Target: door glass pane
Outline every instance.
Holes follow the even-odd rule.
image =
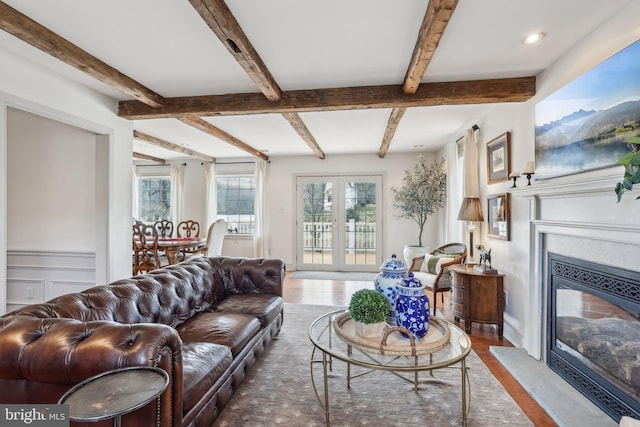
[[[331,182],[308,182],[303,184],[303,256],[305,264],[332,264],[333,230],[333,222],[332,207],[333,199]]]
[[[344,184],[345,206],[345,246],[344,263],[347,265],[377,265],[376,252],[376,182],[347,182]]]

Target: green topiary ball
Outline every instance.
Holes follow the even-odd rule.
[[[358,291],[357,291],[352,295],[349,306],[349,312],[353,320],[360,322],[369,324],[372,323],[385,322],[389,313],[389,307],[385,298],[377,291],[370,289],[363,289]]]

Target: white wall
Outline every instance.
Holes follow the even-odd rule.
[[[484,198],[488,195],[507,192],[512,182],[487,185],[486,172],[486,143],[507,130],[511,132],[511,158],[512,170],[521,171],[524,162],[534,160],[534,108],[536,103],[640,38],[640,25],[637,19],[640,14],[640,2],[630,2],[627,7],[572,49],[544,73],[537,77],[537,94],[533,99],[525,103],[495,105],[488,108],[484,117],[478,118],[478,124],[482,131],[482,143],[479,147],[481,171],[481,191]],[[529,221],[530,207],[528,197],[511,197],[511,241],[488,239],[485,226],[481,232],[483,244],[492,249],[493,265],[507,275],[506,286],[508,297],[505,315],[505,336],[517,346],[526,346],[535,330],[529,323],[528,315],[530,288],[541,285],[530,278],[535,276],[530,271],[530,229]],[[582,199],[564,197],[544,201],[557,207],[556,211],[566,220],[600,223],[605,221],[636,225],[640,224],[640,201],[635,201],[631,195],[618,205],[611,185],[611,193],[606,197]],[[569,181],[596,176],[595,172],[544,181],[545,183],[557,181]],[[526,185],[526,178],[521,178],[518,183],[519,188]],[[622,166],[613,167],[622,177]],[[534,175],[533,186],[543,184],[536,183]],[[486,200],[483,208],[486,216]]]
[[[130,249],[131,243],[131,173],[132,123],[117,117],[117,102],[94,91],[57,75],[7,51],[0,49],[0,142],[0,195],[0,312],[4,311],[6,304],[7,202],[7,108],[12,107],[73,125],[99,135],[98,140],[108,141],[108,150],[100,150],[100,154],[108,151],[108,207],[108,231],[105,244],[109,252],[98,261],[105,268],[107,281],[129,276],[131,269]]]
[[[296,202],[295,184],[297,176],[349,175],[356,174],[377,174],[383,176],[383,192],[382,196],[383,218],[382,254],[384,259],[388,259],[394,253],[401,257],[404,244],[418,244],[418,227],[415,222],[397,217],[399,212],[392,207],[391,187],[399,187],[405,170],[413,168],[416,163],[416,153],[411,154],[388,154],[382,159],[375,154],[359,155],[328,156],[323,161],[312,156],[298,157],[272,158],[269,166],[267,192],[269,196],[268,207],[271,237],[269,243],[271,255],[284,259],[289,269],[295,269],[295,238]],[[438,225],[437,216],[435,215],[427,221],[423,235],[423,245],[434,247],[442,243],[438,241]],[[435,160],[432,154],[425,154],[428,159]]]
[[[96,157],[96,135],[77,128],[19,110],[9,109],[7,117],[8,128],[7,209],[7,220],[8,224],[7,243],[8,250],[71,251],[96,251],[96,175],[95,171]]]
[[[182,220],[191,219],[199,222],[201,226],[200,235],[205,237],[208,231],[208,227],[206,215],[206,188],[204,166],[202,160],[186,159],[175,159],[164,165],[156,165],[140,161],[136,161],[138,176],[170,176],[170,166],[174,164],[186,164],[184,170],[184,183]],[[235,235],[231,234],[226,236],[223,246],[223,255],[234,257],[254,257],[253,240],[251,236]],[[216,164],[216,173],[241,174],[246,173],[253,174],[255,170],[255,165],[252,159],[242,158],[244,159],[230,159],[223,161],[231,164]]]
[[[383,240],[382,255],[385,260],[394,253],[401,257],[404,244],[418,244],[417,236],[418,228],[415,222],[397,217],[399,212],[393,208],[390,188],[399,186],[406,169],[413,168],[416,162],[416,153],[411,154],[389,154],[382,160],[375,154],[363,155],[329,156],[325,159],[321,160],[312,155],[291,157],[273,157],[268,167],[267,179],[268,213],[270,224],[269,252],[270,256],[284,259],[289,270],[296,269],[295,250],[296,191],[295,185],[297,176],[310,176],[374,174],[383,176]],[[189,162],[185,170],[185,188],[189,189],[185,194],[185,214],[197,220],[200,212],[201,224],[204,224],[205,199],[204,180],[204,173],[200,163]],[[253,257],[253,240],[245,236],[226,235],[223,250],[223,256]],[[445,243],[440,241],[439,213],[428,219],[423,235],[423,245],[435,247]],[[254,164],[216,164],[216,173],[254,173]],[[424,153],[429,160],[437,160],[433,154]],[[226,161],[252,161],[246,158]]]

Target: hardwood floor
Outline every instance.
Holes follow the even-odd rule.
[[[473,349],[480,358],[501,383],[514,400],[522,409],[535,426],[558,426],[553,420],[490,352],[489,346],[513,346],[507,339],[499,340],[497,336],[497,328],[493,325],[482,325],[474,324],[472,328],[471,340]],[[284,301],[288,303],[340,306],[347,306],[352,293],[363,288],[373,288],[373,283],[358,281],[317,280],[291,279],[288,272],[284,287]],[[437,307],[444,307],[443,313],[448,320],[455,321],[449,309],[449,297],[446,293],[443,305],[439,299]],[[429,299],[433,296],[429,294]]]

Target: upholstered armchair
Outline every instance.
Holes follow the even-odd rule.
[[[449,266],[462,263],[466,260],[467,252],[466,245],[461,243],[450,243],[436,249],[430,253],[423,256],[414,258],[409,270],[428,290],[432,291],[433,295],[432,308],[435,315],[437,304],[437,294],[441,292],[441,300],[444,304],[444,297],[442,293],[451,290],[451,275],[448,269]]]

